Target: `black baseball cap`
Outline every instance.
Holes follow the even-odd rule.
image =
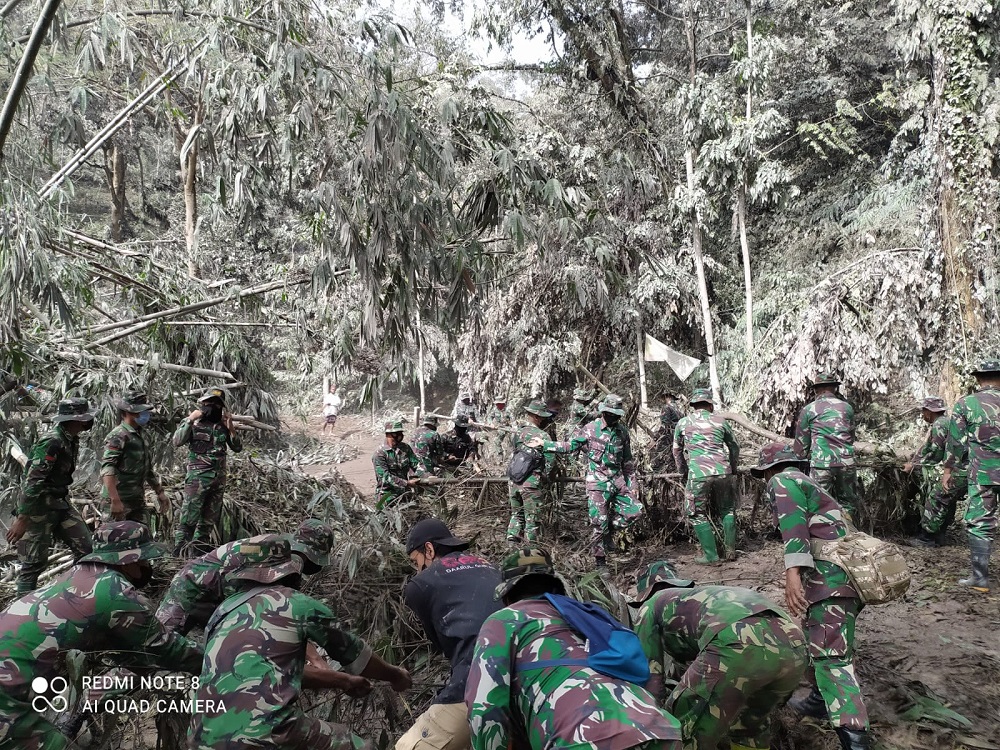
[[[406,541],[406,551],[408,555],[428,542],[436,542],[450,547],[465,548],[469,547],[469,542],[455,537],[445,523],[435,518],[426,518],[419,521],[411,528]]]

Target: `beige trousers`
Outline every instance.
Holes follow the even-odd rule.
[[[425,712],[419,716],[412,727],[396,743],[395,750],[466,750],[471,747],[467,705],[464,702],[454,704],[434,704]]]

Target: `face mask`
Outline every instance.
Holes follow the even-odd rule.
[[[208,421],[218,421],[221,411],[217,406],[207,406],[202,409],[202,418]]]
[[[140,413],[137,417],[136,421],[139,426],[143,426],[147,425],[150,421],[151,417],[151,411],[145,411]]]
[[[140,563],[140,577],[137,579],[132,579],[132,582],[135,587],[139,589],[145,588],[151,581],[153,577],[153,569],[151,565],[147,563]]]

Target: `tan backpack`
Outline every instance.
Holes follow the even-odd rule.
[[[847,535],[836,540],[812,540],[812,552],[814,559],[824,560],[835,564],[844,569],[864,604],[882,604],[901,598],[909,588],[911,577],[906,559],[896,545],[859,531],[850,531]]]

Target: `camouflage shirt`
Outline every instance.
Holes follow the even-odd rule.
[[[827,393],[804,407],[800,413],[795,432],[794,449],[799,456],[809,459],[812,468],[826,468],[854,466],[855,421],[853,408],[848,402]]]
[[[566,442],[545,441],[543,448],[546,452],[569,453],[585,450],[588,462],[587,479],[593,481],[604,481],[622,473],[630,476],[635,469],[630,436],[627,428],[620,422],[612,427],[605,425],[603,418],[598,418],[586,425]]]
[[[421,467],[412,448],[404,442],[399,442],[392,449],[386,444],[381,444],[374,454],[372,460],[376,477],[377,486],[379,491],[395,491],[402,492],[406,490],[410,471],[417,472]]]
[[[767,487],[769,498],[773,505],[774,519],[780,530],[783,542],[785,568],[799,567],[807,600],[812,603],[831,597],[858,597],[845,571],[833,563],[823,560],[814,560],[812,553],[812,539],[830,541],[845,536],[848,532],[841,507],[834,498],[809,477],[796,468],[786,468],[771,479]]]
[[[26,467],[20,500],[17,510],[18,515],[40,516],[54,509],[64,509],[69,507],[67,499],[75,468],[79,447],[79,438],[68,434],[58,423],[41,436],[32,447]]]
[[[542,465],[525,479],[520,486],[537,488],[551,477],[555,461],[555,454],[547,451],[543,453],[544,460]],[[549,438],[546,432],[533,424],[528,424],[519,428],[513,439],[513,449],[515,453],[525,447],[526,443],[535,440],[545,441]]]
[[[274,585],[255,588],[251,596],[241,593],[222,602],[206,634],[205,658],[197,699],[224,705],[225,711],[210,711],[194,714],[188,736],[191,750],[256,750],[273,747],[269,741],[274,730],[302,715],[298,705],[308,640],[318,644],[340,663],[344,672],[357,675],[364,670],[371,656],[371,650],[362,640],[340,628],[333,612],[321,602],[289,587]]]
[[[739,447],[731,426],[724,418],[705,409],[699,409],[679,420],[674,430],[673,443],[673,455],[680,472],[693,479],[699,479],[705,477],[729,475],[737,470],[739,459]]]
[[[647,601],[638,612],[635,630],[650,661],[650,669],[653,674],[668,674],[673,663],[691,663],[721,631],[743,619],[770,612],[792,622],[791,616],[768,598],[750,589],[726,586],[700,586],[693,588],[673,588],[660,591]]]
[[[152,467],[152,456],[144,440],[142,432],[123,422],[111,431],[106,439],[101,465],[100,477],[116,476],[119,495],[123,503],[132,507],[142,505],[144,501],[144,485],[148,483],[153,488],[159,487],[159,481]],[[108,490],[102,486],[101,497],[105,500],[109,499]]]
[[[512,419],[510,410],[506,408],[502,410],[499,409],[494,405],[487,414],[487,422],[493,426],[502,427],[509,427],[512,423]]]
[[[186,417],[178,427],[173,436],[172,441],[175,447],[188,446],[187,472],[189,477],[193,475],[206,479],[224,478],[226,471],[227,452],[229,448],[236,452],[242,451],[243,445],[238,436],[231,434],[224,424],[200,419],[193,422]]]
[[[470,403],[468,405],[458,402],[454,410],[454,416],[467,416],[471,422],[478,422],[478,413],[475,405]]]
[[[660,748],[681,748],[680,722],[657,706],[655,698],[641,686],[601,674],[585,666],[560,666],[537,670],[527,668],[540,659],[587,659],[586,642],[573,632],[547,599],[525,599],[495,613],[487,619],[479,633],[465,695],[468,704],[472,750],[506,750],[510,747],[538,750],[559,750],[565,748],[600,750],[623,750],[648,742],[661,742]]]
[[[599,416],[590,403],[585,404],[574,400],[570,412],[569,425],[573,428],[585,426],[589,422],[595,420]]]
[[[440,460],[443,450],[442,436],[434,427],[423,427],[413,434],[413,451],[424,472],[431,473]]]
[[[454,455],[459,463],[469,459],[476,459],[479,455],[479,444],[472,435],[467,431],[463,434],[458,433],[455,428],[442,435],[442,440],[443,452],[445,456],[450,455]]]
[[[1000,388],[985,388],[958,401],[953,409],[949,437],[946,448],[945,466],[954,470],[963,466],[963,454],[968,453],[969,482],[980,486],[989,485],[1000,485]]]
[[[197,645],[176,634],[166,631],[154,617],[151,604],[119,571],[102,563],[88,562],[76,565],[50,585],[15,600],[0,617],[0,684],[5,692],[17,700],[27,700],[32,679],[40,676],[49,679],[56,675],[57,656],[68,650],[117,652],[138,664],[151,665],[197,674],[201,671],[202,653]]]

